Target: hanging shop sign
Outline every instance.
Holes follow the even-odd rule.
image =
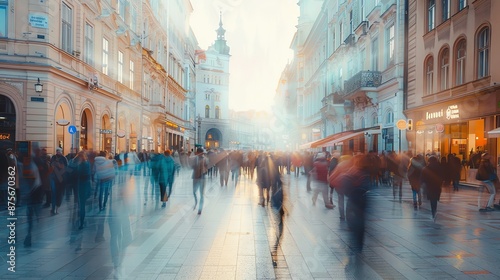
[[[126,134],[124,130],[118,130],[116,136],[117,134],[117,137],[121,138],[125,137],[125,133]]]
[[[436,132],[440,133],[444,132],[444,125],[442,124],[436,124],[435,127]]]
[[[402,119],[401,119],[397,121],[396,126],[399,130],[403,130],[407,128],[407,124],[406,120]]]
[[[460,114],[459,110],[458,105],[449,105],[446,111],[446,119],[450,120],[452,119],[456,119],[460,118]]]

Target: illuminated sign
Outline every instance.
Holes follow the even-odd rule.
[[[425,115],[425,119],[428,120],[433,119],[440,118],[444,116],[444,112],[442,108],[440,111],[430,112],[426,112]]]
[[[441,109],[437,111],[429,112],[425,112],[425,119],[427,120],[443,118],[445,117],[447,120],[451,120],[460,118],[459,110],[458,105],[450,105],[446,110],[442,109]]]
[[[459,109],[458,110],[458,105],[452,105],[447,107],[449,108],[446,111],[446,119],[450,120],[451,119],[456,119],[460,118]]]
[[[0,140],[10,140],[10,135],[11,137],[10,133],[0,133]]]

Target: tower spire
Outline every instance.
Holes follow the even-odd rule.
[[[225,38],[225,34],[226,30],[223,28],[222,17],[222,11],[220,11],[220,15],[219,28],[216,30],[217,34],[217,39],[215,42],[214,46],[217,51],[221,54],[224,54],[228,55],[229,53],[229,49],[230,49],[226,42]]]

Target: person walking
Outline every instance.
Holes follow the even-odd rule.
[[[421,186],[420,182],[421,172],[425,165],[425,160],[422,154],[418,154],[411,158],[408,168],[408,178],[412,191],[413,197],[413,201],[414,209],[417,209],[422,204],[420,186]]]
[[[193,195],[195,200],[195,204],[192,210],[195,210],[198,203],[197,192],[199,191],[200,198],[199,205],[198,215],[201,215],[203,207],[204,197],[205,180],[205,176],[208,170],[208,165],[207,160],[204,155],[204,151],[203,148],[197,148],[195,155],[191,160],[191,166],[193,170],[192,176],[193,182]]]
[[[166,150],[163,155],[159,155],[160,158],[159,163],[159,173],[158,182],[160,186],[160,195],[162,203],[162,207],[166,207],[166,203],[171,194],[174,180],[175,172],[175,163],[171,155],[171,150]],[[168,192],[166,191],[167,185],[169,189]]]
[[[481,156],[481,160],[479,166],[476,177],[477,180],[481,182],[481,187],[479,188],[478,201],[478,205],[479,211],[483,212],[488,211],[494,211],[494,200],[496,192],[495,187],[495,183],[498,179],[495,168],[491,163],[491,156],[487,153],[483,153]],[[484,192],[484,188],[488,190],[489,194],[489,198],[485,207],[482,207],[482,193]]]
[[[62,148],[56,148],[56,154],[52,156],[50,160],[50,164],[52,168],[51,179],[52,205],[51,214],[54,215],[58,214],[58,209],[61,205],[63,196],[65,189],[66,179],[65,181],[66,175],[68,163],[67,159],[62,153]]]
[[[313,164],[313,168],[311,171],[313,178],[315,187],[313,191],[313,195],[312,199],[313,205],[315,205],[319,194],[321,191],[323,198],[325,207],[328,209],[333,209],[335,206],[330,201],[328,193],[329,187],[328,178],[329,174],[328,170],[329,166],[329,163],[326,157],[325,153],[321,152],[317,154],[316,159]]]
[[[229,157],[228,153],[225,151],[219,151],[217,154],[217,159],[216,166],[219,171],[219,175],[220,183],[221,187],[226,186],[227,188],[227,185],[229,177],[230,170]]]
[[[428,164],[422,170],[420,179],[420,183],[425,186],[427,197],[430,202],[431,208],[431,213],[433,221],[435,222],[437,213],[437,202],[439,201],[441,193],[441,189],[444,179],[442,167],[439,161],[436,156],[431,156],[428,160]]]
[[[94,160],[94,167],[95,181],[99,189],[99,211],[105,210],[109,194],[110,189],[115,178],[115,167],[112,160],[106,158],[106,151],[100,151],[98,155]]]
[[[462,166],[461,161],[454,153],[448,156],[448,160],[450,175],[451,182],[453,186],[454,191],[458,191],[459,189],[459,184]]]
[[[77,155],[73,160],[76,167],[76,181],[78,196],[78,200],[80,224],[79,229],[83,229],[85,220],[86,208],[86,200],[90,197],[91,193],[91,186],[92,182],[90,162],[89,162],[85,151],[80,151]]]

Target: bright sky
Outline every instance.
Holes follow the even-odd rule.
[[[296,30],[297,21],[299,14],[299,8],[296,0],[191,0],[194,9],[191,19],[191,25],[196,35],[200,48],[207,49],[216,39],[216,32],[219,22],[219,12],[222,11],[222,19],[223,27],[226,31],[225,38],[230,49],[231,58],[230,63],[229,108],[237,111],[250,110],[264,110],[271,111],[273,100],[282,71],[293,56],[293,52],[289,48],[291,41]]]

